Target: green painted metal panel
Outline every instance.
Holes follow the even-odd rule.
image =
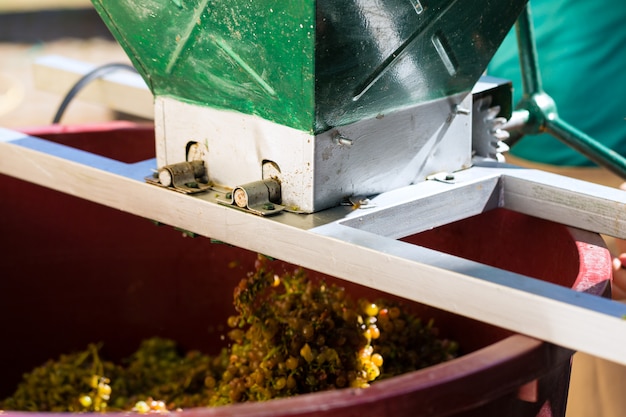
[[[190,102],[221,108],[228,108],[274,120],[282,124],[305,130],[311,130],[314,118],[314,2],[301,0],[268,7],[268,1],[175,0],[93,0],[95,7],[141,73],[155,95],[170,96]]]
[[[377,117],[396,109],[470,90],[481,74],[525,4],[526,0],[272,0],[92,0],[96,8],[142,74],[155,95],[171,96],[184,101],[251,114],[308,132],[317,133],[366,118]]]
[[[382,115],[391,110],[471,90],[522,9],[526,1],[514,0],[383,0],[355,0],[351,1],[319,0],[317,4],[319,21],[317,25],[316,76],[317,129],[329,128],[364,118]]]

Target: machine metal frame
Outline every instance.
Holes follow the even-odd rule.
[[[378,195],[358,209],[342,206],[307,215],[284,212],[276,216],[257,216],[217,203],[224,196],[217,192],[187,195],[147,184],[143,177],[157,165],[154,159],[127,164],[6,129],[0,129],[0,172],[27,181],[180,228],[370,287],[620,363],[626,364],[626,305],[517,274],[445,254],[397,240],[401,237],[500,207],[579,228],[622,238],[626,237],[626,192],[543,172],[497,163],[486,162],[442,179],[436,178]]]

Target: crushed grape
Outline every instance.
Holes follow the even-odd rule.
[[[326,390],[350,387],[363,388],[376,381],[436,364],[454,358],[458,349],[456,342],[441,338],[432,321],[424,323],[399,302],[380,300],[353,300],[342,287],[311,279],[300,269],[279,276],[273,272],[264,258],[259,256],[256,267],[234,290],[234,304],[237,314],[227,319],[229,345],[212,357],[193,350],[183,354],[172,340],[154,338],[145,340],[136,352],[119,363],[101,360],[98,346],[90,344],[85,351],[62,356],[56,361],[51,360],[24,376],[14,395],[0,402],[0,410],[95,412],[126,410],[142,414],[164,412],[192,407],[223,405],[247,401],[261,401]]]

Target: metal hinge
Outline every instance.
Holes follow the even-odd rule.
[[[246,210],[258,215],[265,216],[277,214],[286,208],[279,204],[281,200],[281,186],[279,181],[275,179],[266,179],[235,187],[232,192],[226,194],[225,199],[216,199],[219,204],[232,206],[239,209]]]
[[[159,169],[153,176],[145,178],[146,182],[163,187],[172,189],[179,192],[187,194],[192,194],[209,190],[212,186],[206,177],[206,169],[203,161],[197,160],[189,162],[183,162],[165,166]]]

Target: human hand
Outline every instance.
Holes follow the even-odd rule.
[[[613,269],[612,292],[612,298],[615,300],[626,300],[626,253],[622,253],[613,259]]]
[[[616,300],[626,300],[626,240],[616,239],[616,245],[619,255],[613,259],[613,270],[612,293],[612,298]],[[626,181],[619,188],[626,191]]]

